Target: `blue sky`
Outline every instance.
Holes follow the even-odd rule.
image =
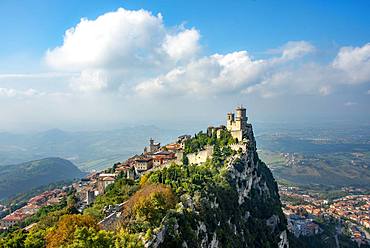
[[[369,41],[370,33],[370,16],[368,12],[370,8],[370,1],[258,1],[155,1],[89,0],[75,1],[71,0],[59,1],[50,1],[46,4],[43,0],[34,1],[30,0],[17,1],[3,0],[0,4],[0,27],[3,33],[0,43],[1,48],[0,53],[1,57],[24,56],[36,57],[41,56],[47,48],[59,45],[62,41],[62,35],[66,29],[77,24],[81,17],[95,18],[106,12],[115,10],[119,7],[124,7],[130,9],[146,9],[155,13],[162,13],[167,25],[172,26],[184,23],[188,26],[198,28],[202,34],[202,41],[205,45],[208,52],[230,52],[236,50],[247,50],[258,54],[264,52],[272,47],[277,47],[289,40],[306,40],[331,51],[340,46],[349,45],[359,46]]]
[[[240,102],[250,106],[250,114],[257,120],[265,121],[293,119],[348,120],[369,121],[370,73],[370,1],[119,1],[56,1],[20,1],[2,0],[0,4],[0,105],[0,113],[6,120],[0,125],[0,129],[35,127],[55,127],[80,126],[87,122],[103,125],[108,119],[113,123],[135,122],[131,115],[139,113],[138,122],[158,123],[163,122],[183,123],[183,118],[201,118],[216,121],[230,108]],[[70,43],[63,37],[69,28],[76,28]],[[92,22],[78,29],[82,17]],[[203,111],[210,113],[209,118],[202,115]],[[75,108],[70,110],[72,101]],[[28,121],[24,123],[24,114]],[[138,108],[139,103],[145,106]],[[102,41],[96,42],[102,36]]]

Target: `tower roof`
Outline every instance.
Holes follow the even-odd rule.
[[[244,105],[239,105],[241,106],[237,106],[236,110],[245,110],[247,109],[242,106]]]

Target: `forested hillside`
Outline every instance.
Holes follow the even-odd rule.
[[[0,199],[2,199],[23,192],[27,192],[37,187],[64,180],[69,180],[79,178],[84,175],[74,164],[67,160],[59,158],[44,158],[46,159],[37,160],[13,165],[1,166],[0,175]]]

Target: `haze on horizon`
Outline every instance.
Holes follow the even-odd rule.
[[[181,128],[195,124],[204,125],[223,122],[225,114],[239,104],[246,106],[251,120],[265,122],[333,122],[370,123],[370,17],[368,13],[370,6],[368,1],[341,1],[331,2],[311,1],[304,3],[293,1],[275,2],[255,1],[180,2],[160,1],[153,2],[123,1],[55,1],[47,4],[43,1],[35,0],[18,3],[8,0],[0,1],[0,29],[2,33],[0,43],[0,131],[36,130],[53,128],[72,129],[85,129],[115,127],[122,125],[158,125]]]

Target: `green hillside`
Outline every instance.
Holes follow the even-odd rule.
[[[83,174],[74,164],[67,160],[59,158],[44,158],[46,159],[36,160],[19,164],[5,166],[1,166],[0,175],[0,200],[16,194],[29,191],[30,190],[37,187],[64,180],[68,180],[81,177]]]

